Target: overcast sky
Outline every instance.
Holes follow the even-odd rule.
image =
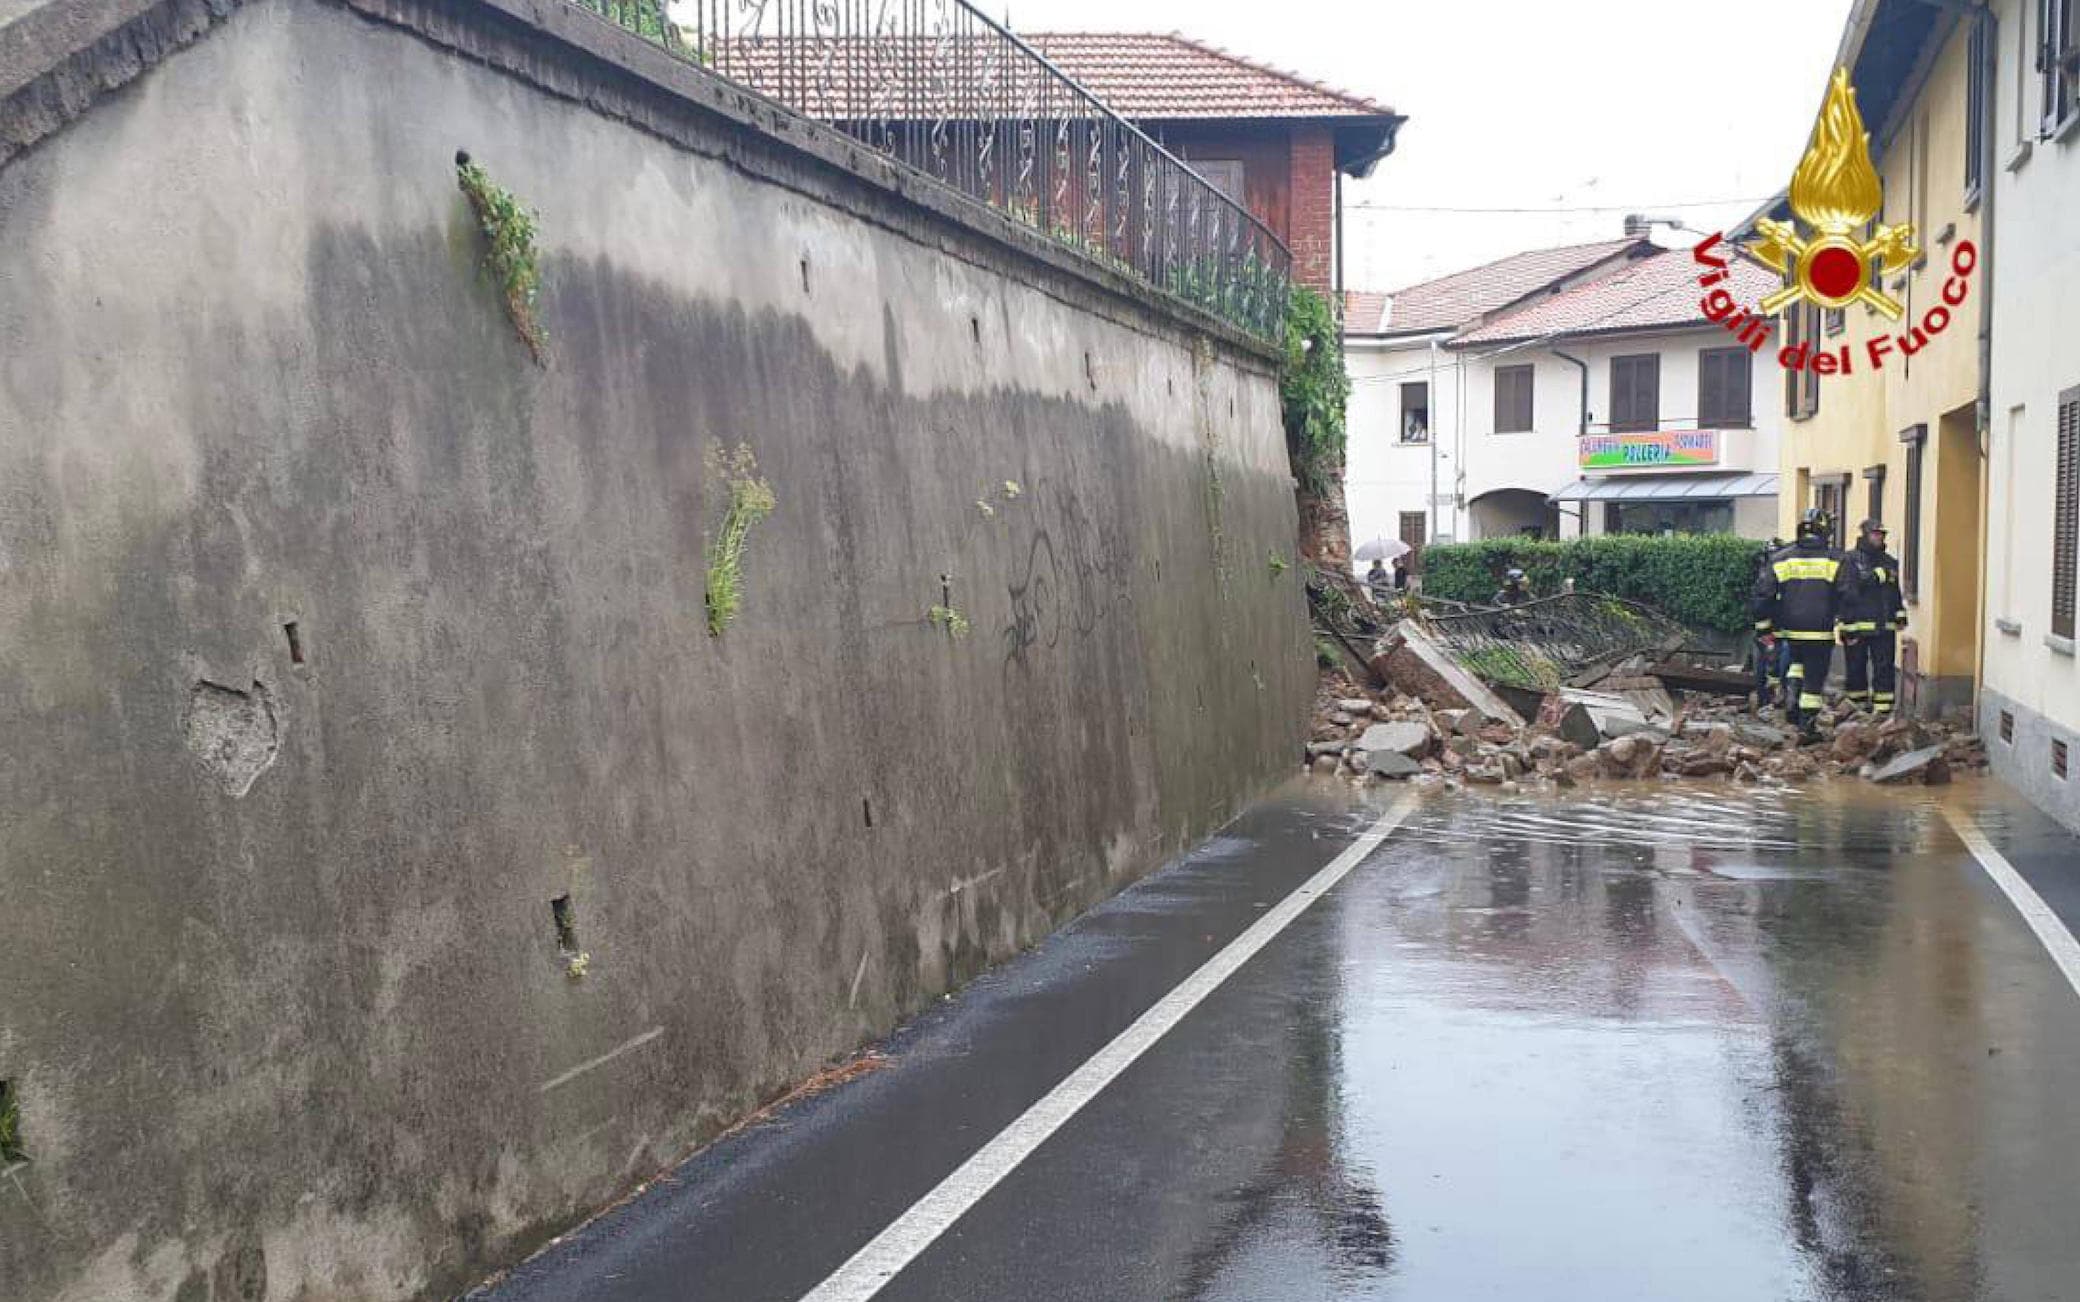
[[[1197,0],[1010,0],[1010,24],[1019,31],[1175,31],[1378,100],[1409,116],[1397,149],[1365,183],[1346,183],[1346,284],[1353,289],[1392,289],[1527,248],[1618,237],[1625,211],[1647,208],[1714,230],[1747,213],[1754,201],[1787,184],[1812,127],[1850,0],[1754,0],[1738,5],[1690,0]],[[1533,214],[1416,212],[1409,208],[1534,208]],[[1003,17],[1005,0],[977,0],[993,16]],[[1603,211],[1560,213],[1555,208],[1590,206]],[[1712,208],[1670,206],[1731,199]]]

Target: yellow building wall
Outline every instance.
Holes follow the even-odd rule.
[[[1848,345],[1853,373],[1819,377],[1819,410],[1808,418],[1787,420],[1783,441],[1780,527],[1787,540],[1826,477],[1847,474],[1845,541],[1868,510],[1867,468],[1885,466],[1882,513],[1892,550],[1905,560],[1908,450],[1901,431],[1924,424],[1918,581],[1905,636],[1916,641],[1920,675],[1945,680],[1945,696],[1966,702],[1978,669],[1982,459],[1974,414],[1979,382],[1977,337],[1984,287],[1975,271],[1964,304],[1949,309],[1949,324],[1909,359],[1896,342],[1880,368],[1869,365],[1868,341],[1876,335],[1903,336],[1939,303],[1959,243],[1981,244],[1976,198],[1965,191],[1968,31],[1959,23],[1945,36],[1921,86],[1888,124],[1873,124],[1872,150],[1885,188],[1884,222],[1913,221],[1923,259],[1916,270],[1886,276],[1885,288],[1906,310],[1897,323],[1861,305],[1846,310],[1840,333],[1821,332],[1819,344],[1833,351]]]

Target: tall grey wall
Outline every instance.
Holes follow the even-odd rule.
[[[473,0],[364,13],[311,0],[267,0],[236,10],[0,169],[0,1077],[16,1084],[28,1161],[0,1179],[0,1294],[10,1299],[400,1298],[443,1294],[515,1256],[964,977],[1028,944],[1216,824],[1296,757],[1312,669],[1293,551],[1294,505],[1267,360],[990,229],[826,140],[782,140],[757,108],[595,22],[578,49]],[[486,280],[451,158],[462,147],[541,216],[548,364],[533,364]],[[709,446],[749,445],[779,505],[749,536],[741,615],[719,639],[704,627],[704,540],[721,522]],[[549,901],[568,894],[588,969],[570,976]],[[926,619],[947,591],[973,631],[958,639]]]

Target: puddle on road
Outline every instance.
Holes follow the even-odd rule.
[[[1653,785],[1591,785],[1567,791],[1505,795],[1476,788],[1427,798],[1403,825],[1398,837],[1460,848],[1475,841],[1492,845],[1515,844],[1623,845],[1753,853],[1765,860],[1822,851],[1837,855],[1911,853],[1926,850],[1941,832],[1940,797],[1921,789],[1883,788],[1847,781],[1815,784],[1805,788],[1734,788],[1672,783]],[[1801,869],[1755,863],[1734,866],[1730,875],[1797,875]]]

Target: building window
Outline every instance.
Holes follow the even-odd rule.
[[[1965,167],[1965,188],[1968,197],[1977,198],[1983,182],[1985,129],[1986,125],[1986,94],[1984,67],[1987,51],[1987,23],[1971,21],[1968,50]]]
[[[1866,468],[1863,472],[1863,476],[1867,483],[1867,518],[1882,522],[1884,518],[1884,486],[1887,470],[1886,465],[1880,464]]]
[[[1904,598],[1910,602],[1918,600],[1918,587],[1922,514],[1923,463],[1927,433],[1926,424],[1917,424],[1902,432],[1901,439],[1906,445],[1904,536],[1901,549],[1901,587]]]
[[[1530,432],[1533,428],[1533,385],[1535,372],[1533,364],[1499,366],[1494,373],[1494,428],[1496,433]]]
[[[2040,111],[2041,133],[2046,136],[2054,134],[2075,112],[2076,84],[2080,84],[2080,0],[2039,0],[2037,11],[2038,40],[2036,63],[2040,78]]]
[[[1747,428],[1751,423],[1752,355],[1747,348],[1737,347],[1700,350],[1699,357],[1698,423],[1701,428]]]
[[[1784,412],[1788,419],[1803,419],[1816,415],[1819,409],[1819,395],[1818,372],[1809,366],[1803,369],[1784,368]],[[1808,304],[1798,304],[1785,314],[1785,344],[1788,349],[1795,349],[1805,344],[1809,353],[1818,349],[1820,332],[1820,309]]]
[[[1813,476],[1814,505],[1826,513],[1831,523],[1831,531],[1828,541],[1831,547],[1840,548],[1842,544],[1849,474]]]
[[[1841,334],[1845,328],[1846,317],[1845,309],[1839,308],[1825,310],[1824,317],[1824,331],[1830,337]]]
[[[2076,614],[2076,565],[2080,565],[2080,386],[2061,393],[2058,405],[2055,480],[2055,501],[2052,556],[2052,601],[2051,632],[2058,637],[2075,638]]]
[[[1190,159],[1188,165],[1219,192],[1239,206],[1246,206],[1245,168],[1241,161],[1225,159]]]
[[[1659,354],[1613,356],[1610,367],[1611,413],[1610,429],[1614,432],[1654,431],[1659,425]]]
[[[1429,389],[1427,382],[1401,383],[1401,443],[1428,443],[1430,434]]]
[[[1606,503],[1605,532],[1609,534],[1669,535],[1731,533],[1734,529],[1734,505],[1730,500],[1685,501],[1614,501]]]

